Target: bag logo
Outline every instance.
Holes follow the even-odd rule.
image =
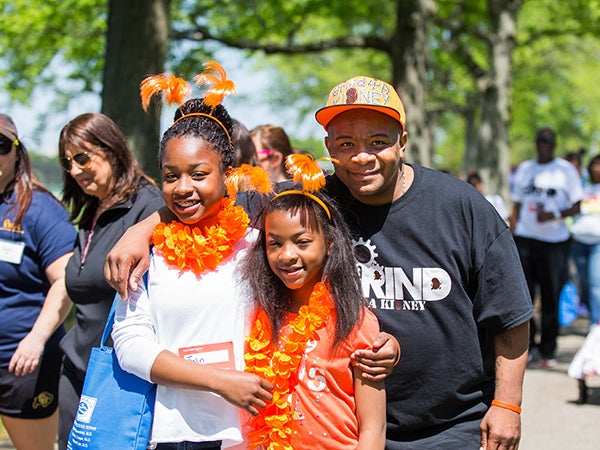
[[[93,414],[97,402],[97,398],[84,395],[82,395],[80,400],[79,407],[77,412],[76,419],[77,420],[84,423],[89,423]]]

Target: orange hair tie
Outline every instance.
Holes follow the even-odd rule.
[[[163,91],[164,101],[169,104],[177,104],[182,105],[187,97],[191,95],[192,89],[190,84],[184,80],[169,73],[163,73],[163,74],[148,76],[140,83],[140,95],[142,99],[142,108],[147,111],[151,98],[155,95]]]
[[[194,79],[195,83],[199,86],[204,85],[213,85],[204,95],[204,102],[205,104],[214,108],[222,102],[225,96],[231,95],[235,93],[235,85],[233,81],[227,78],[226,71],[218,62],[212,60],[203,64],[205,70],[200,74],[195,76]]]
[[[225,183],[228,194],[230,198],[235,198],[241,184],[244,185],[250,190],[256,191],[261,194],[268,194],[272,192],[272,184],[267,173],[262,167],[254,166],[247,164],[241,164],[239,167],[228,170]]]
[[[292,154],[287,156],[285,163],[286,169],[289,174],[292,175],[294,183],[302,183],[302,189],[306,191],[313,192],[317,191],[323,188],[326,183],[325,176],[318,162],[323,160],[338,161],[333,159],[324,157],[315,160],[311,154]]]

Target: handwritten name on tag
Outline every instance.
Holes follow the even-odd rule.
[[[200,364],[208,364],[220,368],[234,370],[235,366],[233,352],[233,342],[224,342],[222,343],[217,343],[194,346],[182,348],[179,349],[179,355],[185,359]]]

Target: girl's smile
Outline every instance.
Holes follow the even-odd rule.
[[[315,283],[321,280],[324,265],[327,254],[327,249],[322,230],[310,230],[302,226],[299,214],[293,215],[288,211],[275,210],[268,214],[265,221],[266,248],[267,258],[271,269],[292,292],[293,303],[299,305],[306,303]]]
[[[215,220],[220,208],[220,203],[225,193],[225,177],[220,154],[199,137],[176,137],[169,140],[165,146],[161,163],[163,183],[162,187],[165,200],[168,207],[179,219],[184,224],[193,225],[201,221]]]

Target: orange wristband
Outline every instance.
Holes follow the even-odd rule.
[[[400,360],[401,354],[401,349],[400,345],[398,341],[393,335],[389,334],[388,334],[390,337],[395,343],[397,347],[398,351],[398,353],[395,361],[393,365],[393,367],[396,367],[398,364]]]
[[[518,406],[512,404],[497,400],[493,399],[491,403],[492,406],[495,406],[509,410],[510,410],[518,414],[522,413],[522,408]]]

